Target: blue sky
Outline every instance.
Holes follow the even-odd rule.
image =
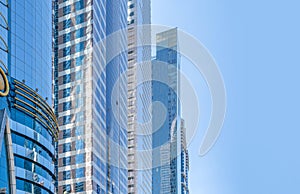
[[[300,128],[299,124],[300,98],[299,86],[300,80],[300,31],[299,22],[300,14],[299,10],[300,2],[289,0],[283,1],[259,0],[246,1],[230,0],[226,1],[208,0],[189,0],[185,1],[173,0],[152,0],[152,23],[178,27],[194,36],[206,46],[217,62],[223,75],[227,92],[227,113],[222,132],[217,142],[211,151],[203,157],[198,157],[198,149],[204,132],[200,130],[189,147],[191,158],[190,187],[192,194],[300,194],[300,157],[299,153],[300,145]],[[206,94],[205,87],[200,86],[196,91],[204,96],[200,103],[205,104]],[[190,72],[192,80],[196,79],[191,70]],[[208,109],[204,106],[204,112]],[[186,67],[188,73],[190,68]]]

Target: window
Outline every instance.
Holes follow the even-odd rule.
[[[81,14],[75,17],[76,23],[77,24],[83,23],[84,21],[84,14],[85,13]]]
[[[63,111],[71,110],[72,106],[72,105],[71,101],[67,101],[69,102],[64,102],[63,105]]]
[[[132,12],[128,15],[130,16],[134,16],[134,12]]]
[[[76,30],[75,34],[75,38],[79,38],[84,36],[84,28],[79,28],[81,29]]]
[[[77,66],[81,66],[82,65],[84,60],[84,56],[81,56],[76,58],[76,63],[75,61],[76,65]]]
[[[85,160],[84,155],[85,154],[80,154],[76,155],[75,161],[76,159],[76,164],[84,163]]]
[[[24,159],[18,157],[14,157],[15,160],[14,161],[16,166],[19,167],[24,168]]]
[[[84,133],[84,127],[82,126],[77,126],[75,129],[75,135],[78,136],[85,134]]]
[[[75,3],[75,7],[76,11],[84,8],[84,0],[81,0]]]
[[[136,20],[132,19],[129,24],[133,24],[135,21]]]
[[[76,151],[77,150],[84,149],[84,140],[77,140],[75,144]]]
[[[84,177],[84,169],[86,168],[82,167],[84,168],[80,168],[76,169],[76,178],[80,178]]]
[[[63,76],[63,84],[69,83],[71,80],[71,74],[67,74]]]
[[[63,160],[63,166],[71,165],[71,156],[67,157],[64,157]]]
[[[71,54],[71,47],[70,46],[68,47],[63,48],[63,55],[64,57]]]
[[[63,8],[63,14],[66,15],[70,13],[71,11],[71,6],[69,5],[64,7]]]
[[[71,39],[71,33],[70,32],[63,35],[63,42],[65,43],[70,41]]]
[[[66,60],[68,61],[64,61],[63,64],[63,70],[65,70],[70,69],[71,65],[71,60]]]
[[[75,52],[80,52],[84,50],[84,47],[85,43],[83,42],[79,42],[81,43],[76,44],[75,48]]]
[[[67,89],[63,89],[63,97],[66,98],[64,97],[69,97],[71,92],[71,88],[65,88]]]
[[[65,185],[63,185],[63,192],[71,192],[71,185],[69,184]]]
[[[67,180],[71,178],[71,171],[63,171],[63,180]]]
[[[67,129],[63,130],[63,138],[67,138],[71,137],[71,129]]]
[[[71,27],[71,19],[67,19],[63,21],[63,28],[66,29]]]
[[[81,183],[75,183],[75,192],[80,192],[84,191],[84,182],[79,182]]]
[[[76,72],[75,77],[75,78],[77,81],[82,79],[82,71],[80,70]]]
[[[63,152],[66,152],[71,151],[71,143],[67,143],[63,144]]]
[[[134,8],[134,4],[131,4],[129,7],[130,9],[133,8]]]
[[[78,84],[76,87],[76,93],[77,95],[80,94],[81,88],[80,84],[79,86]]]
[[[76,122],[82,122],[84,119],[84,114],[82,113],[85,113],[81,111],[81,112],[76,113]]]
[[[71,115],[67,115],[63,117],[63,125],[70,124],[71,122]]]
[[[83,104],[83,98],[76,98],[76,108],[78,108],[82,106]]]

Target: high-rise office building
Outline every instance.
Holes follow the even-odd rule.
[[[180,156],[178,156],[180,161],[181,162],[176,165],[180,164],[179,170],[180,172],[180,181],[181,187],[178,187],[182,190],[177,193],[185,194],[189,194],[189,185],[188,187],[189,180],[188,182],[189,174],[189,156],[187,147],[186,136],[186,129],[185,124],[183,119],[181,119],[180,134],[180,147],[177,148],[180,149]]]
[[[127,125],[126,127],[127,119],[127,77],[123,75],[125,74],[126,76],[127,66],[127,0],[116,0],[106,2],[106,34],[107,38],[106,45],[106,116],[106,122],[108,142],[107,151],[108,151],[107,160],[108,169],[107,172],[108,176],[107,193],[127,193]],[[120,49],[120,53],[114,53],[118,48]]]
[[[127,1],[123,0],[114,1],[98,0],[100,1],[84,0],[73,1],[69,0],[55,0],[53,5],[54,17],[54,84],[55,112],[58,117],[60,128],[58,147],[58,192],[115,193],[127,193],[127,148],[127,127],[119,123],[127,122],[126,112],[127,86],[127,80],[123,79],[119,88],[114,86],[121,74],[127,70],[127,50],[110,60],[109,57],[116,47],[127,47],[127,34],[126,29],[127,19]],[[124,29],[117,44],[110,42],[114,40],[102,41],[120,29]],[[113,88],[117,90],[118,95],[114,95]]]
[[[181,114],[179,98],[180,90],[180,57],[178,49],[178,37],[177,28],[176,28],[156,34],[156,58],[152,62],[152,99],[153,103],[158,102],[162,105],[152,110],[153,141],[153,155],[152,164],[153,168],[152,173],[152,193],[168,194],[173,193],[188,193],[187,180],[188,165],[182,162],[186,162],[188,157],[186,149],[185,136],[185,132],[181,118]],[[181,188],[185,186],[185,190]],[[185,175],[181,176],[183,172]]]
[[[150,45],[146,46],[142,44],[150,41],[151,33],[150,29],[151,17],[150,0],[128,0],[128,74],[127,72],[128,80],[128,193],[132,194],[137,193],[151,193],[152,185],[152,169],[151,171],[152,154],[150,150],[152,149],[152,129],[151,125],[147,125],[144,123],[151,123],[151,113],[149,109],[151,102],[151,82],[149,81],[151,78],[151,49]]]
[[[51,62],[51,1],[37,1],[27,0],[21,1],[9,0],[0,2],[0,19],[1,23],[0,28],[0,61],[1,65],[0,94],[0,103],[1,111],[0,118],[1,122],[0,145],[1,159],[0,170],[1,174],[0,179],[0,189],[1,193],[55,193],[56,171],[55,172],[56,154],[55,148],[58,135],[58,126],[53,112],[50,106],[52,94],[51,87],[51,77],[52,73]]]

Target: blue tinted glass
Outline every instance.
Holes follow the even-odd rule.
[[[82,192],[84,189],[84,182],[79,182],[81,183],[76,183],[75,186],[75,191],[78,192]]]
[[[84,36],[84,28],[79,28],[81,29],[76,30],[75,34],[75,38],[79,38]]]
[[[76,88],[76,94],[80,94],[81,90],[81,86],[79,85],[77,85]]]
[[[84,127],[82,126],[77,126],[75,129],[75,135],[78,136],[85,134],[84,133]]]
[[[24,191],[30,192],[31,194],[32,190],[32,184],[28,182],[24,181]]]
[[[85,8],[84,7],[84,0],[81,0],[75,3],[75,9],[78,10]]]
[[[84,14],[85,13],[81,14],[77,16],[76,15],[75,21],[76,19],[76,24],[79,24],[84,22]]]
[[[64,125],[72,123],[71,122],[71,116],[69,115],[65,116],[63,118],[63,123]]]
[[[83,64],[84,56],[79,56],[81,57],[77,57],[76,60],[76,66],[81,66]]]
[[[19,190],[24,190],[24,181],[19,179],[16,179],[16,188]]]
[[[67,33],[63,35],[63,42],[65,43],[71,40],[71,33]]]
[[[63,83],[65,84],[70,82],[71,80],[71,75],[69,74],[67,74],[63,76]]]
[[[76,149],[77,150],[84,149],[84,140],[77,140],[75,145]]]
[[[75,107],[78,108],[82,106],[83,104],[83,99],[81,98],[76,98],[76,103]]]
[[[63,130],[63,138],[67,138],[71,137],[71,129],[67,129]]]
[[[84,163],[84,154],[79,154],[77,155],[76,156],[76,164]]]
[[[66,29],[70,27],[71,27],[71,19],[67,19],[63,21],[63,28]]]
[[[67,101],[69,102],[64,102],[63,105],[63,111],[66,111],[71,109],[72,105],[71,101]]]
[[[15,157],[15,165],[18,167],[24,168],[24,159],[17,157]]]
[[[68,47],[63,48],[63,56],[66,56],[71,54],[71,47],[70,46]]]
[[[71,151],[71,143],[67,143],[63,144],[63,152],[66,152]]]
[[[63,97],[66,98],[64,97],[69,97],[71,92],[71,88],[67,88],[63,90]]]
[[[63,164],[64,166],[71,165],[71,156],[67,157],[64,157],[63,160]]]
[[[63,64],[63,70],[65,70],[70,69],[71,65],[71,60],[66,60],[68,61],[64,61]]]
[[[67,180],[71,178],[71,172],[69,171],[64,171],[63,174],[63,180]]]
[[[70,13],[71,11],[71,7],[69,4],[67,7],[66,5],[63,9],[63,14],[66,15]]]
[[[84,168],[85,167],[76,169],[76,178],[79,178],[84,177]]]
[[[71,192],[71,185],[69,184],[65,185],[63,185],[63,192]]]
[[[82,71],[80,70],[76,72],[75,77],[76,80],[81,80],[82,78]]]
[[[84,116],[83,112],[79,112],[77,113],[76,114],[76,122],[82,122],[84,120]]]
[[[79,42],[81,43],[76,44],[75,48],[75,52],[79,52],[84,50],[84,47],[85,43],[83,42]]]

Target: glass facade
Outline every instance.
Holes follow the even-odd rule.
[[[107,193],[127,193],[127,169],[121,169],[119,164],[110,165],[112,156],[109,147],[109,139],[113,139],[113,142],[117,142],[122,141],[122,146],[127,148],[126,139],[127,133],[126,128],[119,127],[113,117],[112,113],[108,111],[112,108],[109,101],[111,93],[108,88],[112,87],[118,76],[126,70],[127,60],[126,52],[115,60],[110,67],[106,68],[107,63],[106,58],[106,54],[107,48],[106,43],[101,43],[107,35],[122,28],[126,28],[127,7],[127,1],[108,1],[104,0],[94,1],[89,1],[83,0],[73,1],[55,0],[53,4],[54,18],[53,34],[54,38],[53,50],[54,54],[54,106],[60,128],[58,147],[59,158],[58,163],[58,194],[66,191],[70,192]],[[123,160],[126,165],[126,157],[127,153],[123,153],[119,149],[114,156],[120,157],[113,161]],[[121,108],[122,112],[122,119],[126,119],[126,104],[125,109]],[[66,175],[63,175],[67,170],[71,177],[65,180]],[[126,33],[124,33],[124,44],[127,45],[126,38]],[[126,102],[126,92],[125,94],[122,99]],[[126,82],[123,87],[126,88]]]
[[[7,119],[5,119],[6,115],[4,113],[3,109],[7,109],[8,105],[7,98],[5,97],[0,97],[0,121],[1,124],[0,129],[0,175],[1,173],[0,180],[0,190],[5,190],[8,194],[10,191],[10,178],[9,171],[8,152],[7,143],[5,135],[5,123],[3,126],[3,122]],[[8,21],[8,4],[4,1],[3,3],[1,0],[0,7],[0,68],[7,73],[8,55],[9,50],[8,49],[8,28],[9,30]],[[1,88],[1,93],[3,89],[4,88]]]
[[[180,57],[178,53],[177,34],[177,28],[159,33],[156,37],[156,59],[152,61],[152,99],[153,103],[158,102],[163,105],[164,109],[156,108],[152,110],[153,139],[152,143],[153,149],[153,158],[152,163],[153,167],[152,174],[152,193],[168,194],[173,193],[180,193],[184,194],[188,193],[188,184],[187,180],[188,164],[188,155],[185,140],[185,131],[181,117],[180,104],[178,96],[180,92],[180,78],[179,74],[180,66]],[[165,118],[162,122],[161,118]]]
[[[55,193],[55,188],[56,176],[54,164],[56,163],[56,155],[55,146],[58,135],[58,128],[55,116],[50,106],[52,95],[51,76],[52,78],[51,55],[51,17],[52,13],[51,8],[51,1],[38,1],[26,0],[22,1],[10,0],[0,2],[0,17],[1,23],[0,27],[1,45],[0,57],[1,69],[4,70],[9,82],[9,93],[7,97],[0,96],[0,108],[6,110],[7,114],[5,117],[8,123],[1,123],[6,128],[2,129],[1,154],[0,172],[4,174],[9,169],[12,174],[1,176],[0,181],[0,188],[6,188],[6,193]],[[9,155],[13,158],[12,160],[7,156]]]
[[[51,60],[52,48],[51,42],[52,38],[51,29],[51,17],[52,19],[51,1],[27,0],[17,1],[19,0],[9,0],[9,30],[10,28],[9,39],[10,52],[9,59],[9,68],[11,76],[21,81],[31,88],[37,91],[49,103],[51,103],[52,93],[52,75]]]
[[[109,39],[106,44],[107,54],[106,79],[106,120],[108,140],[108,180],[107,182],[108,192],[117,193],[127,193],[127,125],[127,77],[122,75],[127,72],[127,1],[128,0],[122,0],[118,1],[107,1],[106,10],[107,17],[106,18],[106,35],[109,36],[116,32],[119,34],[118,41]],[[119,53],[115,57],[111,58],[109,57],[114,54],[114,47],[121,48],[126,48],[126,49]]]
[[[3,135],[3,139],[1,144],[0,153],[1,153],[0,158],[1,158],[0,163],[0,175],[1,173],[0,180],[0,189],[6,188],[7,193],[9,193],[9,172],[8,161],[7,154],[6,141]]]
[[[148,25],[151,23],[151,17],[150,0],[128,0],[128,71],[127,75],[128,83],[128,145],[128,193],[151,193],[152,185],[152,173],[151,169],[152,155],[151,151],[152,145],[152,128],[150,124],[151,122],[151,113],[149,110],[151,103],[151,79],[151,45],[146,46],[142,45],[150,42],[151,38],[150,26],[144,26],[142,29],[142,25]]]

